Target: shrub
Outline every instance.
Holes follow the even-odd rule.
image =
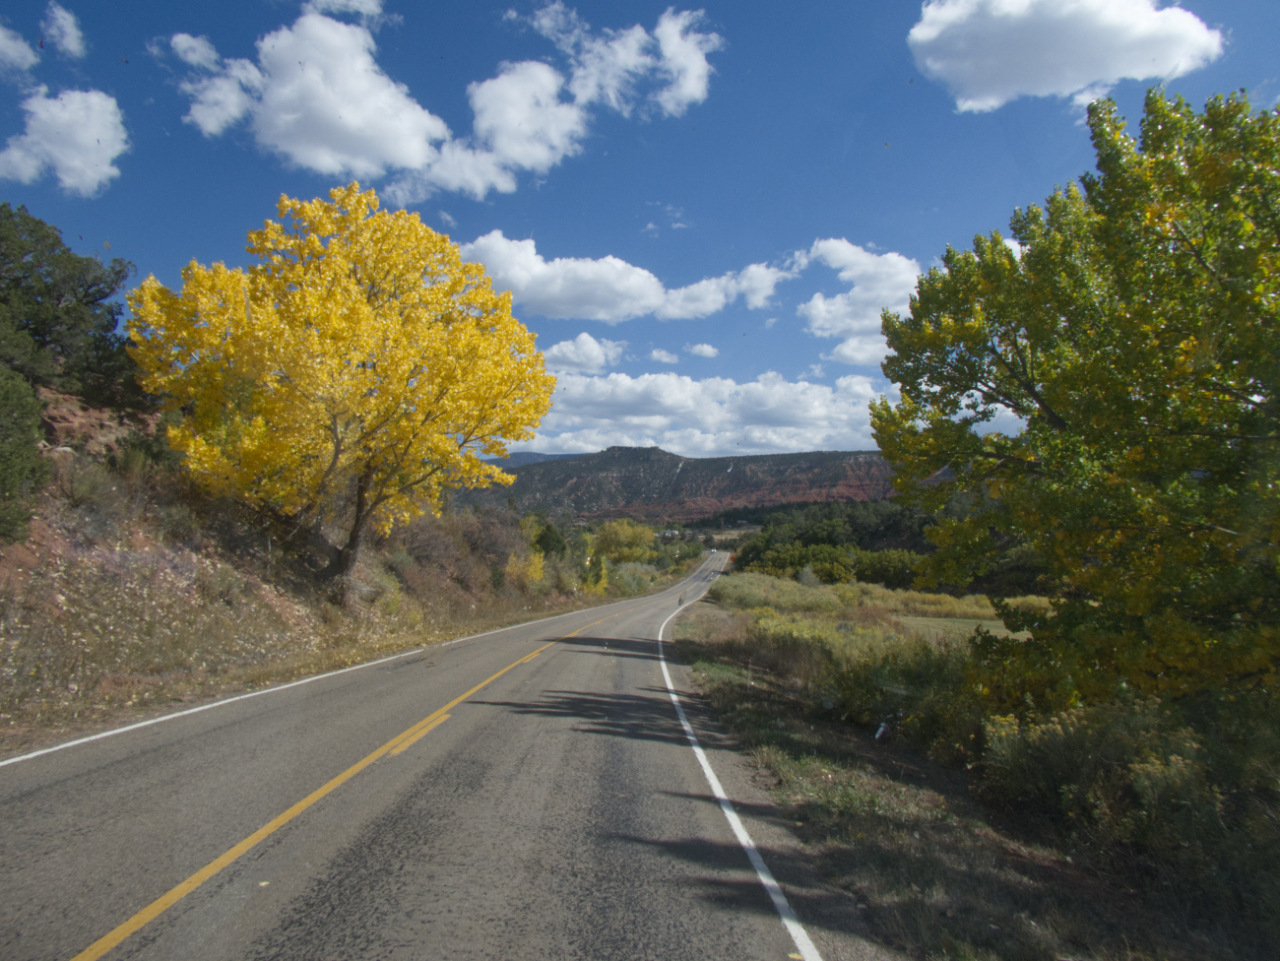
[[[523,591],[529,592],[535,589],[543,579],[544,573],[544,559],[541,553],[534,551],[522,557],[515,553],[511,554],[505,568],[505,576],[507,580]]]
[[[647,587],[656,571],[655,565],[628,562],[621,564],[615,569],[614,584],[625,594],[631,596],[639,594]]]

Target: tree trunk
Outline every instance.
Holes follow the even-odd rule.
[[[357,562],[362,541],[371,514],[368,495],[374,472],[371,465],[359,477],[357,481],[355,504],[355,514],[347,541],[335,554],[325,572],[327,576],[340,579],[344,584],[342,592],[345,596],[345,585],[353,572]]]

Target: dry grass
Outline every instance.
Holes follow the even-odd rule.
[[[972,798],[967,775],[926,760],[900,743],[887,743],[832,718],[793,666],[764,663],[750,640],[752,616],[703,603],[676,623],[677,654],[692,667],[697,683],[722,722],[738,736],[820,870],[854,897],[875,941],[919,959],[979,959],[1135,961],[1142,959],[1232,959],[1240,957],[1189,930],[1181,916],[1148,903],[1127,887],[1101,879],[1078,864],[1066,852],[1000,822]]]

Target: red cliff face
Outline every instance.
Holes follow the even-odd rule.
[[[554,512],[567,510],[587,518],[629,517],[646,520],[693,521],[730,508],[764,507],[804,501],[872,500],[890,496],[892,471],[877,452],[821,452],[717,458],[683,458],[655,448],[611,448],[607,451],[571,459],[530,464],[512,471],[518,478],[513,486],[459,494],[458,503],[499,506],[512,497],[520,511],[543,509]]]

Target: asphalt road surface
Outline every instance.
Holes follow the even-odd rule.
[[[718,553],[685,583],[661,594],[543,620],[238,699],[0,765],[0,957],[8,961],[59,959],[567,959],[761,959],[863,957],[878,953],[822,908],[829,898],[787,848],[787,836],[731,746],[689,698],[683,668],[668,667],[685,714],[729,800],[718,802],[669,692],[656,639],[665,620],[704,591],[727,557]],[[782,887],[772,899],[727,816],[730,802]],[[789,903],[801,923],[783,924]]]

